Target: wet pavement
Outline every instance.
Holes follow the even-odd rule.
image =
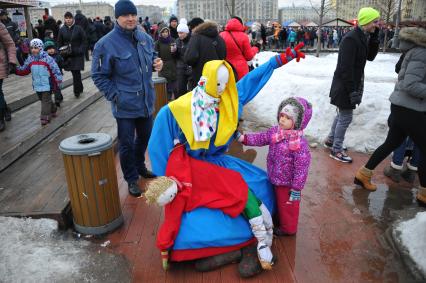
[[[420,207],[415,198],[416,187],[418,183],[417,179],[413,186],[405,182],[395,183],[383,175],[383,168],[390,163],[386,159],[376,170],[373,179],[378,185],[377,191],[369,192],[353,184],[354,172],[368,160],[369,155],[358,153],[349,153],[354,159],[354,163],[346,164],[338,162],[328,157],[328,150],[320,147],[311,149],[312,159],[308,180],[302,194],[301,212],[299,222],[299,231],[294,240],[290,241],[294,246],[294,258],[290,259],[294,267],[294,272],[298,282],[421,282],[410,275],[409,269],[405,266],[398,252],[393,246],[391,234],[392,227],[399,221],[412,218],[418,211],[425,211],[425,207]],[[230,151],[234,154],[264,169],[267,152],[267,147],[259,148],[248,147],[235,144]]]
[[[390,229],[399,221],[411,218],[418,212],[426,210],[418,205],[415,199],[415,188],[418,182],[412,185],[403,182],[395,184],[381,173],[389,161],[384,161],[376,170],[374,180],[378,185],[378,190],[374,192],[366,191],[353,184],[354,172],[367,161],[369,155],[349,152],[354,159],[353,164],[343,164],[328,157],[328,151],[321,147],[311,149],[312,159],[308,181],[302,193],[302,198],[298,232],[295,236],[275,238],[273,252],[279,258],[272,272],[265,272],[247,281],[264,282],[407,282],[423,282],[418,278],[413,277],[393,243]],[[155,246],[156,231],[162,220],[161,210],[154,208],[147,208],[143,198],[135,199],[127,196],[127,186],[122,181],[120,187],[125,224],[122,228],[108,236],[113,251],[125,255],[130,263],[133,282],[235,282],[242,281],[239,277],[234,264],[209,273],[197,273],[191,263],[174,263],[168,272],[162,271],[159,253]],[[230,150],[230,154],[237,156],[262,168],[266,167],[267,147],[259,148],[248,147],[234,143]]]

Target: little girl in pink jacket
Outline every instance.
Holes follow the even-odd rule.
[[[303,131],[306,127],[312,116],[312,107],[310,103],[304,99],[299,97],[291,97],[281,102],[277,115],[278,124],[265,132],[253,133],[241,135],[238,140],[246,145],[253,146],[260,146],[269,145],[269,150],[267,158],[267,171],[269,179],[274,186],[279,218],[279,225],[275,230],[275,234],[280,235],[292,235],[297,232],[297,228],[301,195],[301,191],[305,184],[307,178],[311,158],[308,143],[303,136]]]

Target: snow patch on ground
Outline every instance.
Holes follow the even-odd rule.
[[[269,81],[254,99],[245,108],[243,118],[245,122],[243,130],[254,131],[263,130],[276,124],[276,113],[278,106],[283,99],[292,96],[300,96],[305,98],[313,104],[313,116],[304,134],[313,141],[322,142],[327,136],[336,113],[336,108],[329,103],[329,93],[332,80],[337,61],[337,52],[319,58],[309,55],[299,63],[293,61],[275,71]],[[399,58],[399,54],[378,54],[373,62],[367,61],[365,72],[365,82],[363,100],[361,104],[354,112],[353,122],[346,133],[345,144],[353,150],[365,152],[374,151],[384,140],[388,131],[387,120],[390,111],[390,103],[388,99],[397,80],[397,75],[394,71],[394,67]],[[278,53],[270,52],[258,53],[253,61],[254,66],[260,65]]]
[[[106,252],[88,241],[64,237],[64,233],[58,232],[58,225],[56,221],[48,219],[30,219],[6,217],[0,217],[0,282],[120,282],[129,282],[127,264],[124,258]]]
[[[396,231],[401,233],[399,237],[403,246],[408,252],[413,261],[417,264],[419,268],[423,273],[426,277],[426,243],[425,239],[426,231],[426,212],[418,212],[415,218],[402,222],[396,227]]]

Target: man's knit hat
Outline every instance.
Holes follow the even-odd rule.
[[[137,15],[137,9],[133,2],[129,0],[119,0],[115,5],[115,18],[117,18],[121,16],[126,15],[132,14],[133,15]]]
[[[172,23],[170,22],[174,21],[178,22],[178,18],[176,16],[172,15],[169,19],[169,23]]]
[[[363,26],[368,24],[374,20],[380,18],[380,13],[376,9],[369,7],[364,7],[359,10],[358,17],[358,21],[360,26]]]

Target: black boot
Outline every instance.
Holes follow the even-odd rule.
[[[402,170],[401,176],[404,180],[411,184],[413,184],[415,180],[415,177],[417,173],[417,171],[412,170],[408,168],[406,168],[403,172]]]
[[[235,250],[237,251],[232,251],[227,253],[221,254],[215,256],[211,256],[206,258],[198,259],[200,260],[195,261],[195,269],[200,272],[205,272],[214,270],[222,266],[232,263],[236,263],[241,260],[241,251],[239,250]]]
[[[4,109],[0,109],[0,132],[5,130],[6,124],[5,126],[4,115]]]
[[[8,107],[7,106],[4,112],[4,120],[7,121],[11,121],[11,109]]]
[[[256,243],[251,245],[243,248],[242,251],[242,259],[238,266],[238,270],[241,277],[246,278],[251,277],[255,275],[260,273],[262,270],[258,257]]]

